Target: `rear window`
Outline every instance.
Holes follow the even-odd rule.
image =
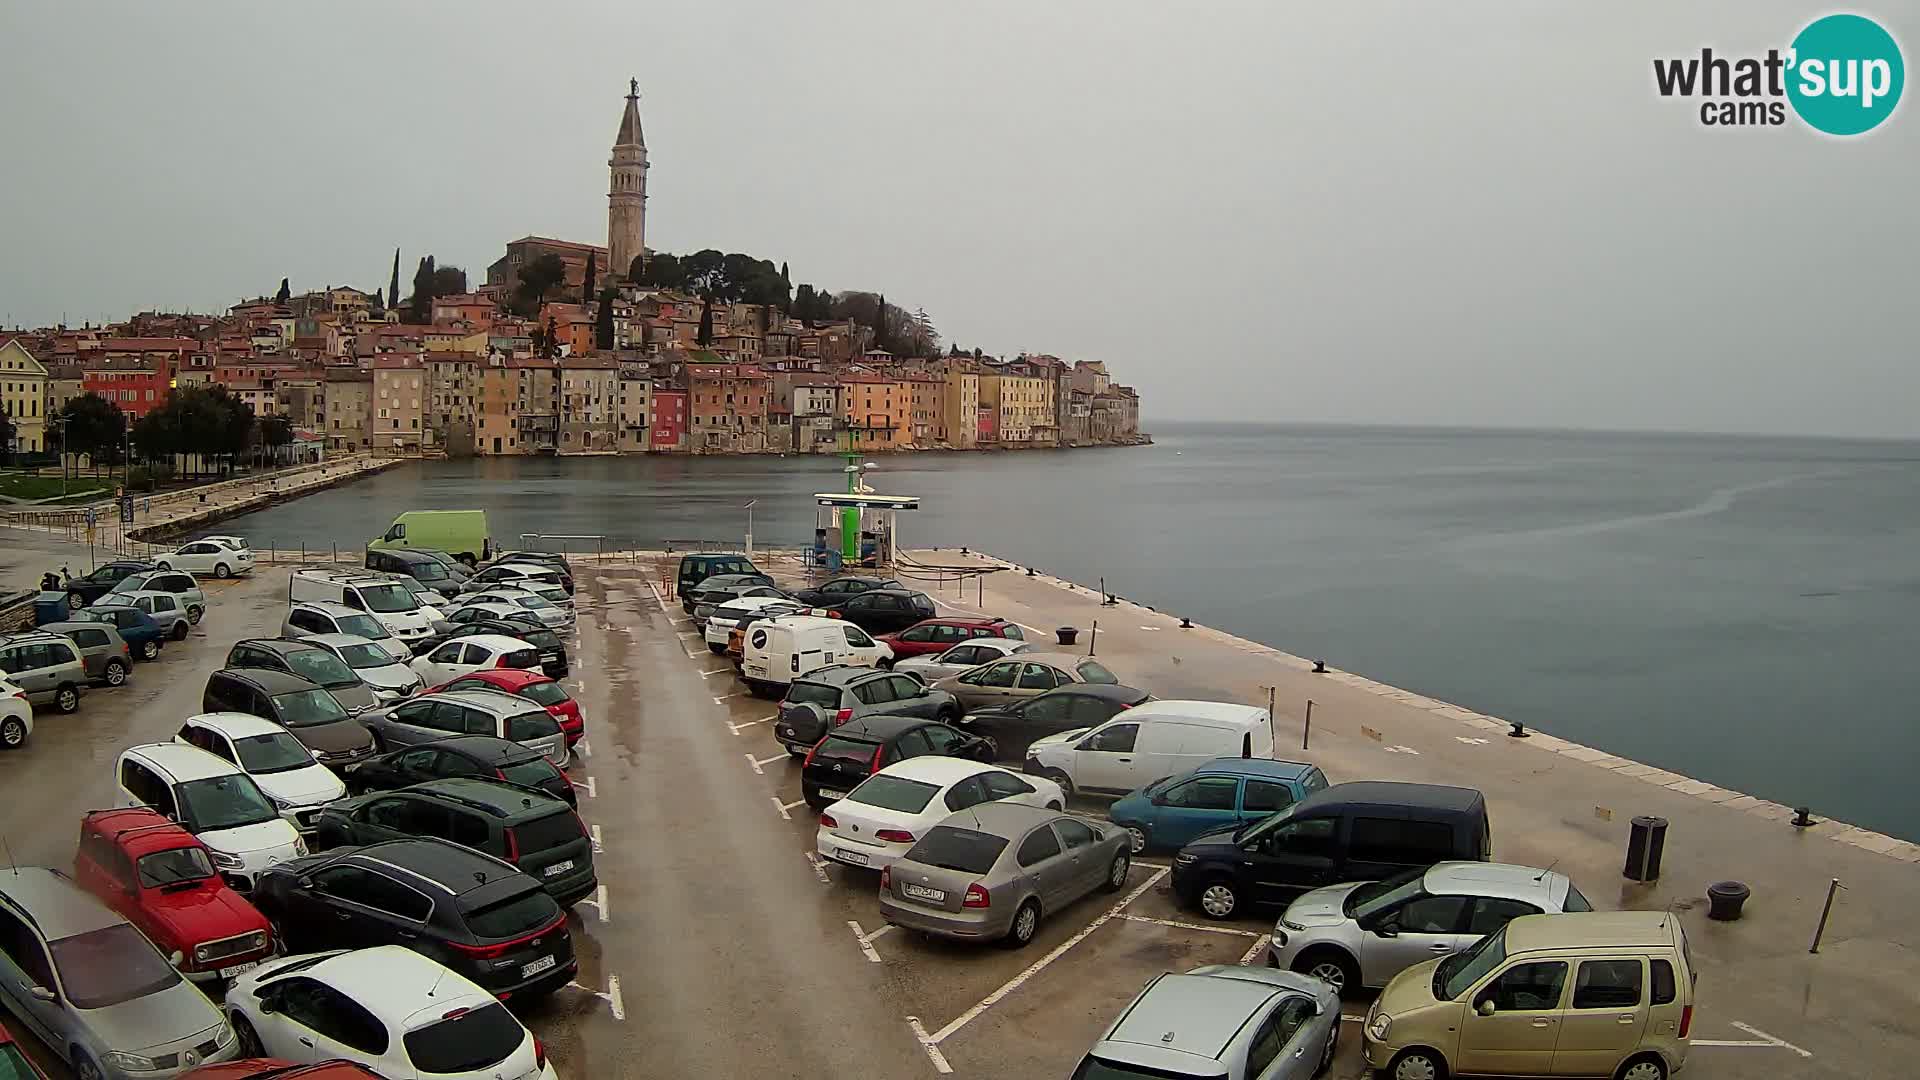
[[[350,686],[360,681],[339,657],[324,649],[295,649],[286,654],[285,660],[294,673],[320,685],[329,688]]]
[[[1671,963],[1663,958],[1650,960],[1652,979],[1652,1004],[1657,1005],[1669,1004],[1676,1000],[1676,979]]]
[[[836,734],[828,737],[814,752],[816,759],[827,758],[865,762],[870,761],[878,748],[878,744],[850,738]]]
[[[557,649],[561,647],[560,638],[550,630],[526,628],[528,629],[517,629],[514,635],[539,649]]]
[[[1019,626],[1012,624],[1008,624],[1000,627],[1000,636],[1014,640],[1024,640],[1024,636]]]
[[[554,900],[543,890],[535,886],[526,891],[466,913],[467,928],[478,938],[493,940],[516,938],[548,925],[560,918],[561,912]]]
[[[543,757],[504,766],[499,770],[507,782],[532,787],[540,787],[551,783],[558,775],[557,769]]]
[[[1591,904],[1577,888],[1570,884],[1563,906],[1563,912],[1590,912],[1594,910]]]
[[[1085,1058],[1072,1076],[1072,1080],[1212,1080],[1226,1075],[1224,1069],[1203,1073],[1175,1072],[1118,1062],[1112,1062],[1090,1056]]]
[[[403,1041],[408,1056],[418,1071],[431,1074],[452,1074],[474,1072],[495,1066],[513,1053],[525,1042],[527,1035],[521,1024],[500,1004],[492,1003],[407,1033]]]
[[[1090,683],[1117,685],[1119,681],[1108,669],[1094,661],[1089,660],[1081,662],[1076,668],[1082,679]]]
[[[922,864],[965,873],[984,874],[993,866],[1008,843],[1004,838],[970,830],[936,825],[908,853],[906,858]]]
[[[860,784],[848,797],[850,801],[906,813],[920,813],[940,790],[933,785],[889,775],[875,775]]]
[[[585,835],[580,822],[570,810],[563,810],[547,816],[521,823],[512,827],[517,848],[522,854],[544,851],[580,841]]]
[[[523,649],[509,652],[502,656],[498,666],[504,668],[527,670],[539,667],[540,663],[538,651],[534,649]]]
[[[785,701],[790,704],[812,704],[831,709],[837,709],[840,701],[840,688],[817,683],[796,682],[790,685]]]
[[[570,700],[564,688],[554,681],[530,684],[521,688],[519,695],[544,706],[550,706],[562,704]]]
[[[558,723],[550,713],[543,711],[517,715],[508,718],[506,722],[506,738],[512,741],[523,742],[551,737],[559,733]]]

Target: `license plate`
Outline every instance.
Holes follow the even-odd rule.
[[[748,665],[746,669],[750,675],[764,678],[767,674],[767,668],[763,665]]]
[[[869,857],[865,853],[843,849],[836,849],[834,857],[845,862],[860,865],[869,865]]]
[[[543,872],[545,876],[555,876],[564,873],[573,869],[575,864],[572,860],[565,860],[548,866]]]
[[[218,969],[218,976],[224,979],[230,979],[257,967],[259,962],[253,961]]]
[[[554,968],[557,962],[556,956],[548,955],[528,964],[522,965],[521,974],[524,979],[544,971]]]
[[[822,789],[818,792],[821,798],[837,801],[847,798],[847,793],[845,792]]]
[[[944,902],[946,895],[945,891],[908,883],[902,883],[902,894],[908,897],[935,902]]]

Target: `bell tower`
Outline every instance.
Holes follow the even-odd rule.
[[[644,253],[646,200],[647,154],[638,108],[637,79],[630,80],[630,91],[625,100],[625,108],[609,162],[610,180],[608,222],[609,278],[627,279],[633,258]]]

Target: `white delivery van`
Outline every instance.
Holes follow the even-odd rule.
[[[439,609],[421,604],[415,593],[399,582],[377,573],[298,569],[290,577],[290,602],[334,602],[367,613],[380,622],[400,642],[410,648],[434,635],[433,624],[445,618]]]
[[[1093,728],[1072,730],[1036,740],[1028,747],[1025,771],[1051,778],[1069,789],[1122,795],[1164,777],[1182,773],[1219,757],[1272,758],[1274,749],[1271,718],[1266,708],[1221,702],[1169,700],[1144,702]]]
[[[741,676],[755,694],[774,695],[797,677],[829,665],[874,666],[892,658],[892,650],[855,625],[839,619],[796,614],[749,622],[744,633]]]

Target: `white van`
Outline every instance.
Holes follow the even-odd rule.
[[[1028,747],[1025,771],[1051,778],[1072,790],[1124,795],[1159,778],[1181,773],[1220,757],[1272,758],[1274,747],[1271,718],[1266,708],[1221,702],[1169,700],[1144,702],[1091,729],[1072,730],[1038,739]]]
[[[334,602],[370,614],[403,644],[409,647],[434,635],[433,624],[445,618],[437,608],[421,604],[412,590],[386,576],[375,574],[298,568],[290,576],[290,602]]]
[[[748,624],[743,642],[742,678],[755,693],[770,694],[783,689],[795,678],[829,665],[876,666],[883,660],[892,660],[892,650],[857,626],[843,620],[797,614],[756,621]]]

